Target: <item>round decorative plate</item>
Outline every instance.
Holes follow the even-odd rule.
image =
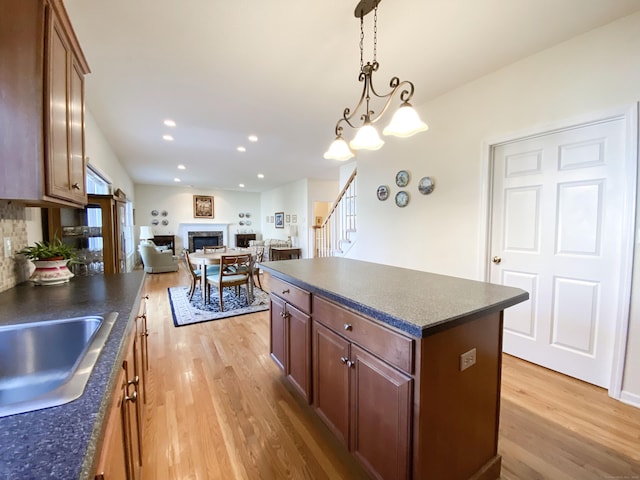
[[[169,213],[165,210],[164,209],[161,213],[162,216],[166,217],[168,214]]]
[[[250,226],[252,222],[249,220],[248,219],[245,223],[245,225]]]
[[[156,210],[152,210],[151,213],[152,216],[158,216],[159,212]]]
[[[384,201],[388,199],[389,195],[389,187],[386,185],[380,185],[377,189],[377,197],[380,201]]]
[[[169,225],[167,224],[169,223],[167,219],[163,219],[161,223],[162,223],[163,226]]]
[[[424,195],[425,195],[429,194],[433,192],[435,186],[433,181],[430,177],[426,176],[428,177],[423,177],[420,181],[418,187],[419,192]]]
[[[396,175],[396,185],[399,187],[404,187],[408,185],[410,178],[410,176],[408,172],[404,170],[400,170]]]
[[[239,218],[244,218],[245,214],[244,213],[240,213],[238,214]]]
[[[159,224],[159,223],[158,219],[153,219],[151,223],[151,224],[155,226]]]
[[[245,224],[245,222],[244,221],[240,221],[239,224],[240,226],[244,226]]]
[[[395,198],[395,202],[398,207],[405,207],[409,202],[409,193],[405,191],[400,191],[396,194]]]
[[[245,217],[248,218],[251,216],[250,213],[245,213]]]

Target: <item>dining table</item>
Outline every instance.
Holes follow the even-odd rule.
[[[250,253],[255,261],[256,255],[255,249],[249,248],[227,248],[205,253],[201,250],[197,250],[193,253],[189,253],[189,259],[191,263],[198,266],[201,272],[201,288],[204,305],[207,303],[206,293],[207,285],[207,271],[206,267],[209,265],[219,265],[222,256],[227,256],[240,255]],[[254,286],[253,279],[253,275],[249,271],[249,279],[251,292],[251,298],[253,295],[253,290]]]

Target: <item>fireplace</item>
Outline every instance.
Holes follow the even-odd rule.
[[[205,246],[214,246],[223,245],[223,231],[190,231],[188,234],[188,239],[189,251],[193,252],[201,249]]]

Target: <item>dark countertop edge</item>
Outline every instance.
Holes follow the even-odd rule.
[[[104,442],[104,435],[106,428],[108,419],[107,415],[115,393],[116,381],[120,373],[120,366],[127,353],[126,349],[131,332],[135,327],[135,317],[138,315],[140,304],[142,300],[141,295],[145,287],[146,273],[144,274],[136,295],[136,300],[131,309],[125,330],[121,338],[116,356],[108,379],[105,386],[105,392],[98,410],[92,431],[86,449],[81,468],[79,480],[93,480],[93,474],[98,464],[101,449]]]
[[[343,306],[349,307],[358,313],[366,315],[388,327],[390,327],[418,338],[429,336],[444,330],[467,322],[482,315],[500,311],[529,299],[529,294],[525,292],[515,297],[471,311],[433,323],[423,328],[397,317],[373,308],[351,299],[323,289],[284,273],[268,265],[275,262],[260,263],[260,267],[274,276],[306,290],[312,293],[321,295]],[[389,268],[397,268],[390,265]]]

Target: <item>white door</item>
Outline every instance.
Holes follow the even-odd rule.
[[[492,257],[489,281],[522,288],[530,292],[530,300],[505,311],[504,336],[504,352],[603,387],[609,387],[614,347],[616,323],[620,306],[623,247],[622,237],[625,194],[625,122],[621,118],[550,133],[496,146],[493,152],[493,170],[490,253]]]

